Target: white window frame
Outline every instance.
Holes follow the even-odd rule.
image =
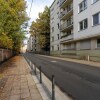
[[[87,10],[87,5],[86,6],[85,8],[84,6],[84,2],[85,0],[83,0],[80,4],[79,2],[78,9],[78,13],[80,13],[84,11],[86,8]],[[80,11],[80,5],[82,2],[82,11]],[[87,2],[87,0],[86,1],[86,4]]]
[[[95,26],[100,24],[100,12],[96,13],[93,15],[92,16],[92,26]],[[94,25],[93,21],[94,22],[93,20],[93,16],[97,14],[99,14],[99,23],[95,25]]]
[[[84,30],[88,28],[88,18],[86,18],[85,19],[79,22],[78,27],[78,31],[80,31]],[[87,28],[84,27],[85,25],[84,26],[84,21],[87,19]],[[83,29],[80,29],[80,22],[82,22],[83,23]]]

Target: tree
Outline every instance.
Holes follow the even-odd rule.
[[[50,11],[49,7],[46,6],[43,12],[39,13],[39,18],[36,19],[36,21],[33,21],[31,27],[30,26],[31,34],[32,35],[37,35],[38,37],[39,43],[41,47],[41,48],[46,50],[49,49],[50,41]]]
[[[17,51],[21,50],[20,49],[21,43],[23,39],[22,37],[24,37],[23,34],[24,36],[24,32],[22,30],[24,26],[25,26],[27,21],[29,18],[27,17],[26,10],[26,4],[25,0],[0,0],[0,37],[5,38],[3,37],[8,37],[8,39],[12,40],[13,45],[12,46],[13,49]],[[3,39],[1,40],[5,41],[5,39]]]

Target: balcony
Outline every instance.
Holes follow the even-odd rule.
[[[73,40],[73,34],[69,34],[71,35],[65,35],[61,37],[61,41],[59,42],[64,43],[67,41],[67,42]]]
[[[73,22],[71,18],[69,21],[67,20],[61,25],[60,29],[62,32],[66,32],[68,30],[73,28]]]
[[[74,0],[60,0],[60,8],[64,8]]]
[[[73,15],[73,8],[72,8],[69,10],[66,9],[65,11],[61,12],[61,17],[60,15],[61,20],[64,20]]]

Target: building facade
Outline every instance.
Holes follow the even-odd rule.
[[[36,36],[30,36],[27,42],[27,51],[37,53],[41,52],[41,50],[40,46],[38,42],[38,37]]]
[[[60,36],[61,38],[60,33],[60,6],[59,8],[60,1],[59,0],[55,0],[52,5],[50,9],[50,13],[51,11],[50,16],[50,27],[51,25],[50,30],[50,50],[52,55],[59,54],[60,54]]]
[[[84,59],[89,59],[95,61],[100,61],[100,0],[59,0],[60,3],[59,5],[60,11],[60,37],[61,35],[59,44],[60,46],[60,55],[73,58]],[[59,1],[58,0],[54,0],[57,1]],[[54,34],[56,34],[55,32]],[[51,7],[52,9],[52,6]],[[52,25],[51,26],[52,28]]]
[[[34,37],[30,36],[27,42],[27,51],[30,52],[32,51],[33,47],[33,38]]]

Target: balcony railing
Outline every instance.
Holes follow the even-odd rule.
[[[73,25],[73,19],[69,20],[71,21],[66,20],[61,26],[60,29],[63,30]]]
[[[60,18],[61,16],[61,18],[66,15],[72,11],[73,11],[73,7],[68,10],[67,8],[65,11],[61,12]]]
[[[65,42],[73,39],[73,34],[69,34],[71,35],[68,35],[64,36],[66,35],[62,36],[61,41],[61,42]]]
[[[65,1],[67,0],[60,0],[60,7]]]

